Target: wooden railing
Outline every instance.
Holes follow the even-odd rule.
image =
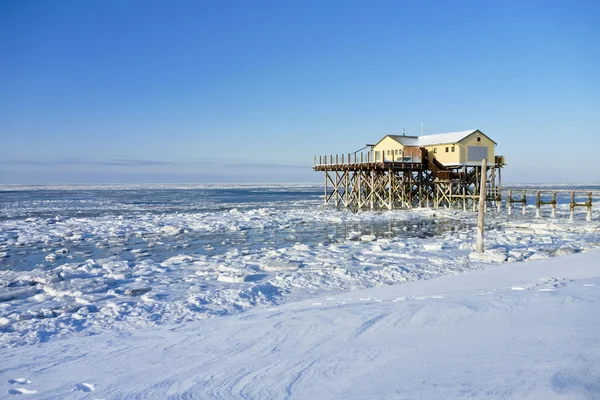
[[[559,195],[567,197],[569,206],[569,216],[570,220],[574,220],[575,209],[578,207],[586,207],[586,220],[591,221],[592,215],[593,196],[600,197],[600,191],[569,190],[551,189],[532,189],[510,188],[505,188],[500,191],[506,193],[505,200],[507,208],[508,214],[512,215],[512,205],[515,203],[522,204],[522,214],[525,215],[528,199],[535,197],[536,217],[540,217],[542,205],[551,205],[551,217],[556,217],[556,207],[558,203],[557,199]],[[535,195],[528,197],[528,193],[532,193]],[[500,195],[500,202],[502,199],[502,195]]]
[[[409,151],[406,151],[399,157],[384,154],[384,151],[381,151],[381,157],[375,157],[375,151],[350,153],[330,155],[314,156],[314,166],[328,166],[337,165],[360,164],[390,164],[394,165],[411,164],[419,164],[423,162],[423,157],[421,153],[413,150]]]

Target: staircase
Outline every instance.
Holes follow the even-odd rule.
[[[442,180],[450,180],[454,178],[452,172],[448,169],[436,159],[434,155],[429,155],[428,150],[422,147],[420,149],[423,155],[423,162],[427,167],[433,174],[437,179]]]

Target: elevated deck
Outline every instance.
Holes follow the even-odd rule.
[[[420,162],[410,162],[382,161],[372,162],[357,162],[324,164],[317,164],[312,167],[316,171],[339,171],[343,170],[348,171],[386,170],[400,171],[405,170],[416,170],[423,169],[424,165]]]

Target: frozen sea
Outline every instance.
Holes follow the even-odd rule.
[[[241,185],[219,186],[183,185],[110,185],[102,186],[0,186],[0,346],[9,347],[49,341],[55,338],[126,330],[234,314],[255,307],[268,307],[317,296],[460,273],[504,263],[550,257],[595,248],[600,242],[598,206],[590,223],[585,221],[585,209],[578,208],[574,222],[568,221],[567,195],[560,195],[557,218],[549,219],[549,209],[537,220],[530,205],[526,215],[488,212],[485,258],[473,254],[475,218],[472,212],[427,209],[356,213],[322,206],[322,187],[317,185]],[[575,190],[599,190],[600,186],[584,186]]]

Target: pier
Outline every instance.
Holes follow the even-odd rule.
[[[484,188],[484,207],[486,211],[491,208],[501,213],[504,207],[510,216],[518,206],[524,216],[527,211],[527,205],[535,204],[535,217],[545,215],[557,217],[557,198],[561,197],[561,203],[569,205],[569,220],[575,220],[575,209],[586,208],[586,220],[591,221],[594,196],[600,197],[600,191],[575,191],[538,188],[502,188],[502,169],[506,165],[504,156],[495,155],[496,143],[479,129],[422,136],[386,135],[375,144],[368,144],[362,149],[353,153],[320,155],[313,158],[313,170],[324,173],[324,204],[358,210],[386,210],[420,208],[449,208],[475,211],[480,198],[480,190]]]
[[[486,174],[489,198],[494,199],[500,195],[501,185],[501,169],[504,164],[503,157],[496,156],[494,162],[483,172],[481,166],[445,166],[440,163],[424,148],[407,148],[401,160],[387,160],[385,154],[378,160],[374,160],[373,151],[333,155],[315,156],[313,170],[324,173],[324,204],[356,209],[384,209],[391,210],[400,208],[429,207],[436,208],[453,206],[460,201],[464,209],[474,209],[479,198],[479,182],[482,173]]]

